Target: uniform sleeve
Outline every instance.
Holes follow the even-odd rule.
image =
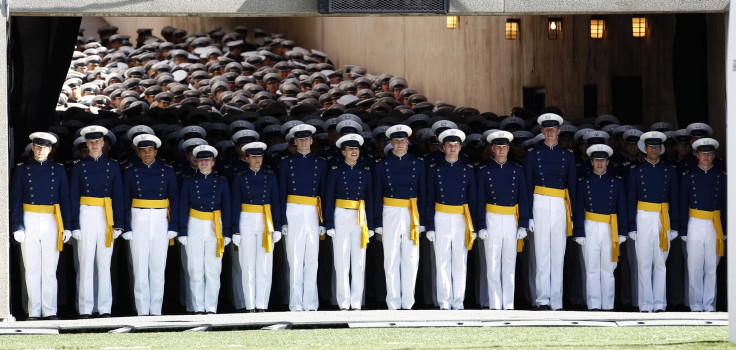
[[[431,203],[426,199],[424,197],[427,192],[428,185],[426,175],[426,168],[424,162],[419,160],[415,160],[418,164],[416,168],[418,173],[417,177],[418,189],[418,210],[420,217],[420,226],[424,225],[422,214],[426,212],[426,207],[430,205],[433,211],[434,209],[434,198]],[[431,219],[433,222],[433,213]]]
[[[180,193],[179,206],[179,227],[178,236],[187,236],[188,234],[187,228],[188,224],[189,212],[189,194],[188,183],[187,179],[184,178]]]
[[[583,189],[585,185],[585,179],[581,179],[581,180],[577,182],[577,186],[576,197],[572,197],[573,201],[572,206],[574,224],[573,231],[573,237],[585,237],[584,222],[585,198]]]
[[[10,219],[11,233],[20,230],[25,230],[24,222],[23,201],[24,186],[23,181],[22,170],[23,166],[21,166],[16,168],[11,179],[10,194]]]
[[[270,181],[270,193],[272,212],[272,217],[275,231],[281,231],[283,220],[280,210],[275,210],[272,208],[280,208],[281,204],[280,200],[281,198],[279,192],[279,184],[274,174],[268,174],[272,181]]]
[[[669,192],[669,210],[670,222],[671,230],[679,230],[679,219],[680,215],[679,208],[680,205],[679,200],[680,200],[679,193],[679,183],[677,174],[674,167],[669,167],[668,172],[670,175],[672,180],[671,180]]]
[[[231,230],[232,234],[240,234],[240,229],[239,225],[240,221],[240,215],[236,214],[240,212],[241,204],[242,203],[241,196],[241,191],[240,187],[243,180],[242,175],[236,175],[231,183],[231,210],[232,214],[231,221]]]
[[[434,168],[427,168],[426,191],[419,190],[419,195],[425,194],[424,198],[420,198],[420,203],[425,202],[424,211],[420,211],[420,215],[425,219],[420,223],[424,225],[427,231],[432,231],[435,229],[434,220],[435,213],[436,191],[435,187],[436,175],[437,170]],[[418,204],[421,209],[422,204]]]
[[[366,181],[365,196],[365,201],[366,219],[369,230],[374,230],[374,219],[373,194],[371,174],[369,170],[368,172]]]
[[[628,220],[627,204],[626,197],[626,193],[624,184],[622,180],[617,180],[618,186],[617,196],[616,203],[616,212],[618,216],[618,235],[624,236],[628,236],[627,224]]]
[[[527,192],[528,202],[530,206],[529,215],[529,219],[533,219],[533,213],[532,209],[533,203],[534,176],[535,159],[533,153],[529,153],[526,158],[524,162],[524,173],[526,181]]]
[[[173,169],[168,168],[165,170],[167,178],[167,197],[169,201],[169,221],[168,230],[178,232],[179,228],[179,220],[180,216],[179,207],[179,193],[177,181],[175,174]]]
[[[80,179],[79,170],[81,161],[80,163],[76,163],[72,169],[70,181],[70,194],[71,216],[70,221],[72,230],[76,230],[80,229],[79,217],[80,213]]]
[[[486,172],[484,168],[480,168],[475,171],[476,188],[477,194],[475,203],[474,208],[474,216],[475,220],[474,222],[475,228],[479,231],[486,228],[485,209],[486,199],[485,190],[485,186]]]
[[[383,170],[385,165],[385,161],[381,160],[374,169],[373,176],[373,192],[374,224],[375,228],[383,226],[382,221],[383,197],[383,185],[382,178]]]
[[[577,178],[576,173],[576,167],[574,158],[571,153],[567,153],[565,158],[568,164],[567,168],[568,170],[566,180],[566,185],[568,189],[570,200],[573,201],[576,197]],[[571,213],[573,217],[572,219],[574,220],[575,216],[574,208],[571,208]],[[571,206],[575,205],[571,202]]]
[[[130,183],[131,179],[133,176],[132,172],[133,172],[132,168],[123,172],[123,178],[122,176],[123,186],[123,201],[124,223],[124,231],[131,231],[132,229],[131,220],[132,222],[132,187]]]
[[[218,179],[220,183],[221,192],[220,201],[220,205],[222,212],[222,232],[224,237],[231,237],[231,232],[232,208],[231,206],[232,204],[230,196],[230,190],[229,185],[226,179]]]
[[[627,193],[626,198],[628,203],[627,207],[628,217],[628,228],[629,232],[637,231],[636,217],[637,209],[637,189],[638,183],[636,179],[636,175],[639,170],[638,168],[633,168],[629,175],[627,187]]]
[[[327,177],[325,199],[322,203],[324,210],[324,225],[327,230],[334,229],[334,218],[336,195],[335,193],[336,187],[335,185],[336,173],[339,169],[333,169],[329,171],[329,172]]]
[[[520,179],[518,183],[519,197],[518,196],[519,214],[519,220],[518,227],[529,228],[529,220],[532,216],[531,208],[530,189],[527,184],[525,180],[525,173],[524,169],[520,169],[521,173]]]
[[[123,221],[124,217],[123,210],[124,206],[123,197],[123,182],[120,170],[120,166],[116,163],[110,160],[113,176],[112,186],[111,193],[113,210],[113,214],[114,228],[124,229]]]
[[[689,221],[689,198],[690,200],[689,191],[689,186],[687,186],[688,181],[685,181],[689,174],[686,173],[683,177],[681,184],[679,196],[680,196],[680,230],[678,230],[679,236],[687,236],[687,228]]]
[[[67,178],[66,172],[62,166],[58,166],[58,170],[60,182],[59,191],[59,204],[62,216],[63,225],[65,230],[69,230],[71,226],[70,222],[71,214],[70,196],[68,179]]]
[[[328,174],[327,162],[323,160],[319,160],[320,166],[320,171],[319,180],[320,186],[318,190],[318,194],[321,198],[325,198],[325,194]],[[323,228],[325,224],[324,221],[328,220],[324,213],[325,207],[325,203],[320,203],[322,207],[318,210],[322,210],[323,216],[323,222],[321,222],[319,226],[323,226]],[[333,204],[334,206],[334,201]]]
[[[281,215],[282,221],[282,225],[288,225],[288,220],[286,215],[287,183],[288,183],[287,174],[289,167],[285,164],[288,159],[280,161],[278,169],[278,181],[279,191],[281,206],[278,208],[272,208],[272,210],[279,210]]]
[[[476,187],[475,173],[474,169],[470,168],[469,175],[470,178],[467,187],[467,191],[468,205],[471,217],[471,222],[475,223],[479,218],[475,214],[472,208],[474,208],[477,206],[478,198]],[[474,224],[474,232],[478,231],[477,225]]]

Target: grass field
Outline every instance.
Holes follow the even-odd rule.
[[[382,349],[431,348],[439,349],[528,348],[560,347],[591,348],[647,348],[652,347],[694,349],[730,347],[727,341],[727,327],[529,327],[473,328],[469,327],[449,328],[331,329],[267,331],[263,330],[246,331],[108,334],[102,333],[47,335],[26,335],[0,336],[0,349],[129,349],[234,348],[256,349],[273,348],[349,349],[361,348]]]

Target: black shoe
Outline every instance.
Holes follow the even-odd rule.
[[[196,312],[193,314],[198,315],[203,315],[206,313],[204,312]]]
[[[658,309],[653,312],[658,313],[664,312],[664,310],[660,309]]]
[[[109,313],[103,313],[99,315],[99,318],[110,318],[111,316],[111,314]]]
[[[563,308],[560,308],[552,310],[553,311],[564,311]]]
[[[247,308],[246,313],[254,313],[257,311],[254,309],[248,309]]]
[[[59,316],[54,315],[50,316],[44,317],[44,320],[58,320],[61,318],[57,317]]]
[[[26,321],[36,321],[42,319],[39,317],[28,317],[27,316]]]
[[[341,308],[340,311],[348,311],[348,309],[346,308]]]
[[[80,314],[78,317],[78,319],[90,319],[91,315],[89,314]]]
[[[208,312],[205,314],[212,315],[210,314],[215,314],[215,312]]]
[[[537,305],[536,308],[537,311],[550,311],[551,309],[549,305]]]
[[[259,313],[263,313],[267,310],[263,309],[256,309],[255,312]]]

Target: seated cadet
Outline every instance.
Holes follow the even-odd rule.
[[[229,187],[225,179],[217,177],[213,172],[217,151],[214,147],[207,145],[201,145],[194,148],[193,153],[198,162],[198,169],[195,175],[185,180],[181,188],[179,208],[180,212],[179,241],[185,247],[187,258],[187,268],[189,276],[189,286],[192,298],[194,312],[198,314],[211,313],[216,313],[220,286],[220,274],[222,267],[222,256],[226,245],[230,243],[230,216],[231,204]]]
[[[281,220],[280,201],[276,177],[273,172],[262,168],[263,162],[263,155],[267,147],[263,142],[252,142],[242,146],[241,151],[245,156],[245,160],[249,165],[248,169],[240,172],[236,175],[232,184],[232,227],[234,232],[232,236],[234,245],[238,247],[237,256],[242,272],[240,279],[242,291],[245,307],[248,312],[262,312],[268,309],[272,278],[274,244],[281,239]]]
[[[574,240],[581,245],[586,268],[586,296],[588,310],[612,310],[614,306],[615,287],[614,272],[617,265],[619,254],[619,244],[626,241],[626,211],[625,188],[621,179],[608,173],[607,169],[613,150],[606,144],[594,144],[588,148],[586,152],[592,163],[592,174],[585,178],[579,180],[577,186],[577,197],[574,204],[575,210]]]
[[[125,233],[121,236],[130,242],[130,251],[133,270],[135,304],[138,315],[161,315],[164,291],[164,278],[169,242],[178,235],[178,216],[179,194],[175,174],[172,168],[156,158],[161,142],[155,135],[141,134],[134,137],[133,142],[141,159],[135,162],[125,171],[124,184],[125,222]]]
[[[369,238],[373,236],[373,219],[371,175],[370,168],[359,166],[360,148],[364,140],[359,134],[348,134],[338,139],[335,145],[342,150],[342,164],[334,165],[329,172],[326,187],[325,210],[325,218],[327,234],[332,237],[334,256],[336,295],[337,303],[341,310],[353,309],[360,310],[363,302],[366,249]]]
[[[682,240],[686,242],[689,283],[689,303],[691,311],[702,311],[711,312],[715,311],[716,298],[716,269],[720,259],[724,254],[725,248],[726,198],[726,174],[714,167],[715,151],[719,146],[718,142],[711,138],[701,138],[693,143],[693,147],[696,152],[698,163],[697,167],[683,174],[680,197],[682,222],[679,233]]]
[[[475,208],[476,192],[475,174],[471,166],[458,162],[462,143],[465,139],[465,133],[458,129],[449,129],[442,132],[438,138],[443,147],[445,158],[428,167],[427,182],[427,202],[435,204],[427,206],[425,217],[427,224],[426,238],[434,244],[436,268],[437,298],[440,309],[464,310],[467,261],[467,252],[471,249],[476,235],[474,231],[470,207]]]
[[[67,176],[63,166],[49,161],[48,156],[57,139],[53,134],[44,132],[34,132],[29,137],[32,141],[32,159],[16,167],[10,186],[10,228],[16,241],[20,243],[25,274],[28,320],[43,319],[57,319],[57,268],[60,251],[71,236],[69,221],[71,217]]]
[[[486,276],[488,285],[489,307],[494,310],[504,309],[509,310],[514,309],[515,278],[517,253],[523,246],[523,240],[526,236],[530,211],[529,200],[523,169],[508,161],[509,145],[514,136],[506,131],[496,131],[485,137],[492,150],[493,158],[486,164],[481,166],[476,172],[478,195],[476,220],[479,236],[484,242],[487,269]]]

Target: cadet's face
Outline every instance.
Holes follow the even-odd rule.
[[[51,151],[51,147],[49,146],[42,146],[34,144],[32,145],[32,149],[34,156],[35,160],[42,162],[47,160],[48,156]]]
[[[96,140],[87,140],[86,143],[90,154],[94,156],[98,156],[98,155],[102,154],[103,147],[105,143],[103,139],[98,139]]]
[[[706,169],[710,168],[713,164],[713,162],[715,158],[715,153],[713,152],[703,153],[705,152],[697,152],[697,158],[699,162],[699,166]]]
[[[356,147],[357,148],[350,147],[346,147],[342,149],[342,154],[345,158],[347,162],[351,164],[355,163],[358,159],[360,154],[360,149]]]
[[[408,138],[402,138],[398,139],[393,139],[391,140],[391,144],[393,148],[393,152],[396,154],[402,155],[407,152],[408,148],[409,141]]]
[[[626,148],[628,156],[631,157],[636,157],[639,153],[640,151],[637,145],[637,143],[629,142],[626,143]]]
[[[678,157],[682,158],[684,157],[692,151],[691,145],[688,143],[683,143],[679,142],[676,146]]]
[[[543,128],[542,131],[545,137],[545,141],[556,141],[560,131],[559,127],[549,127],[547,128]]]
[[[189,162],[192,167],[196,167],[198,166],[198,162],[196,157],[191,153],[187,153],[187,158]]]
[[[660,146],[655,146],[647,145],[645,148],[647,156],[649,160],[655,161],[659,159],[662,147]]]
[[[143,148],[138,148],[138,154],[142,161],[146,164],[151,164],[155,159],[157,155],[157,149],[154,147],[147,147]]]
[[[211,172],[215,162],[214,158],[210,157],[209,158],[203,159],[197,159],[197,163],[199,171],[204,174],[208,174]]]
[[[459,142],[446,142],[443,144],[443,148],[447,156],[456,157],[459,155],[461,148],[461,143]]]
[[[602,174],[606,171],[609,160],[604,158],[596,158],[591,160],[595,174]]]
[[[493,154],[494,158],[498,161],[503,161],[508,158],[509,146],[507,145],[494,145],[491,147]]]
[[[246,159],[251,169],[258,170],[262,166],[263,160],[263,156],[256,156],[250,155],[252,156],[247,156]]]
[[[297,150],[301,153],[307,153],[310,151],[312,143],[312,139],[311,137],[307,137],[305,138],[301,138],[295,139],[295,143],[297,147]]]

